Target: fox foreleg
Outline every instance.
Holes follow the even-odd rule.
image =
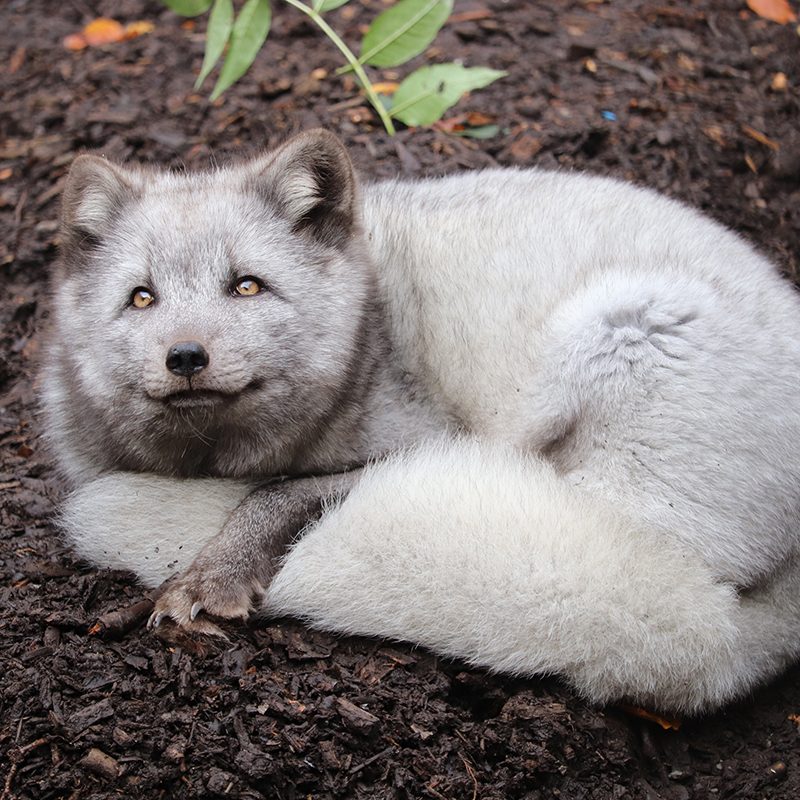
[[[219,629],[208,617],[247,619],[265,593],[288,548],[308,524],[317,520],[328,505],[343,499],[359,478],[361,469],[336,474],[279,481],[257,488],[248,495],[231,514],[221,531],[206,544],[185,572],[171,581],[156,603],[149,625],[158,626],[164,618],[170,618],[180,626],[203,633],[220,633]]]

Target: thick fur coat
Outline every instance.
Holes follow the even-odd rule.
[[[800,302],[772,265],[734,234],[678,203],[613,180],[531,170],[493,170],[419,182],[391,181],[357,188],[346,154],[330,135],[312,132],[247,165],[204,175],[168,175],[125,169],[84,157],[73,167],[64,202],[64,255],[54,274],[53,323],[44,378],[46,419],[54,450],[75,487],[61,520],[78,553],[97,564],[130,569],[149,586],[183,572],[156,615],[201,628],[205,613],[242,617],[255,602],[267,612],[292,614],[323,628],[409,640],[489,668],[523,674],[560,673],[592,701],[627,699],[664,709],[694,712],[719,706],[782,670],[800,651],[800,406]],[[163,366],[167,348],[186,339],[203,343],[211,362],[195,378],[175,375]],[[233,297],[228,289],[244,276],[255,276],[264,290],[253,297]],[[289,540],[303,529],[275,576],[276,541]],[[131,308],[130,295],[143,286],[156,298],[149,308]]]

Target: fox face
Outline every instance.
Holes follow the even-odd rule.
[[[45,377],[45,398],[68,427],[85,426],[85,443],[102,448],[114,466],[179,474],[270,475],[294,465],[349,391],[364,361],[375,284],[360,233],[354,177],[346,152],[333,136],[320,131],[298,137],[276,152],[239,167],[206,174],[180,175],[128,170],[88,155],[76,159],[65,190],[62,220],[62,258],[53,280],[53,333]]]

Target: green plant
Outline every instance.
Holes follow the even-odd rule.
[[[394,119],[413,127],[433,124],[466,92],[484,87],[507,73],[483,67],[468,68],[456,63],[433,65],[420,68],[406,77],[391,98],[378,94],[367,72],[368,67],[382,68],[399,66],[423,52],[433,40],[452,12],[453,0],[400,0],[375,18],[364,36],[358,57],[326,21],[324,14],[346,4],[350,0],[282,0],[311,19],[340,51],[347,63],[337,73],[353,72],[389,133],[394,135]],[[215,99],[246,73],[268,36],[272,13],[271,0],[246,0],[236,14],[232,0],[163,0],[167,6],[183,16],[197,16],[210,10],[204,59],[195,87],[200,87],[228,49],[210,99]]]

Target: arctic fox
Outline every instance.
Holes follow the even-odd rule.
[[[696,712],[717,707],[781,671],[800,654],[800,404],[800,300],[771,264],[735,235],[679,203],[610,179],[532,170],[488,170],[433,180],[358,185],[346,152],[333,134],[306,133],[250,163],[200,174],[167,174],[82,156],[72,165],[63,200],[62,255],[53,277],[52,326],[43,374],[46,421],[55,454],[74,487],[61,520],[78,553],[96,564],[130,569],[149,587],[179,573],[157,602],[152,623],[168,618],[196,631],[214,631],[213,619],[263,612],[295,615],[320,628],[407,640],[488,668],[520,674],[559,673],[593,702],[623,699],[672,711]]]

